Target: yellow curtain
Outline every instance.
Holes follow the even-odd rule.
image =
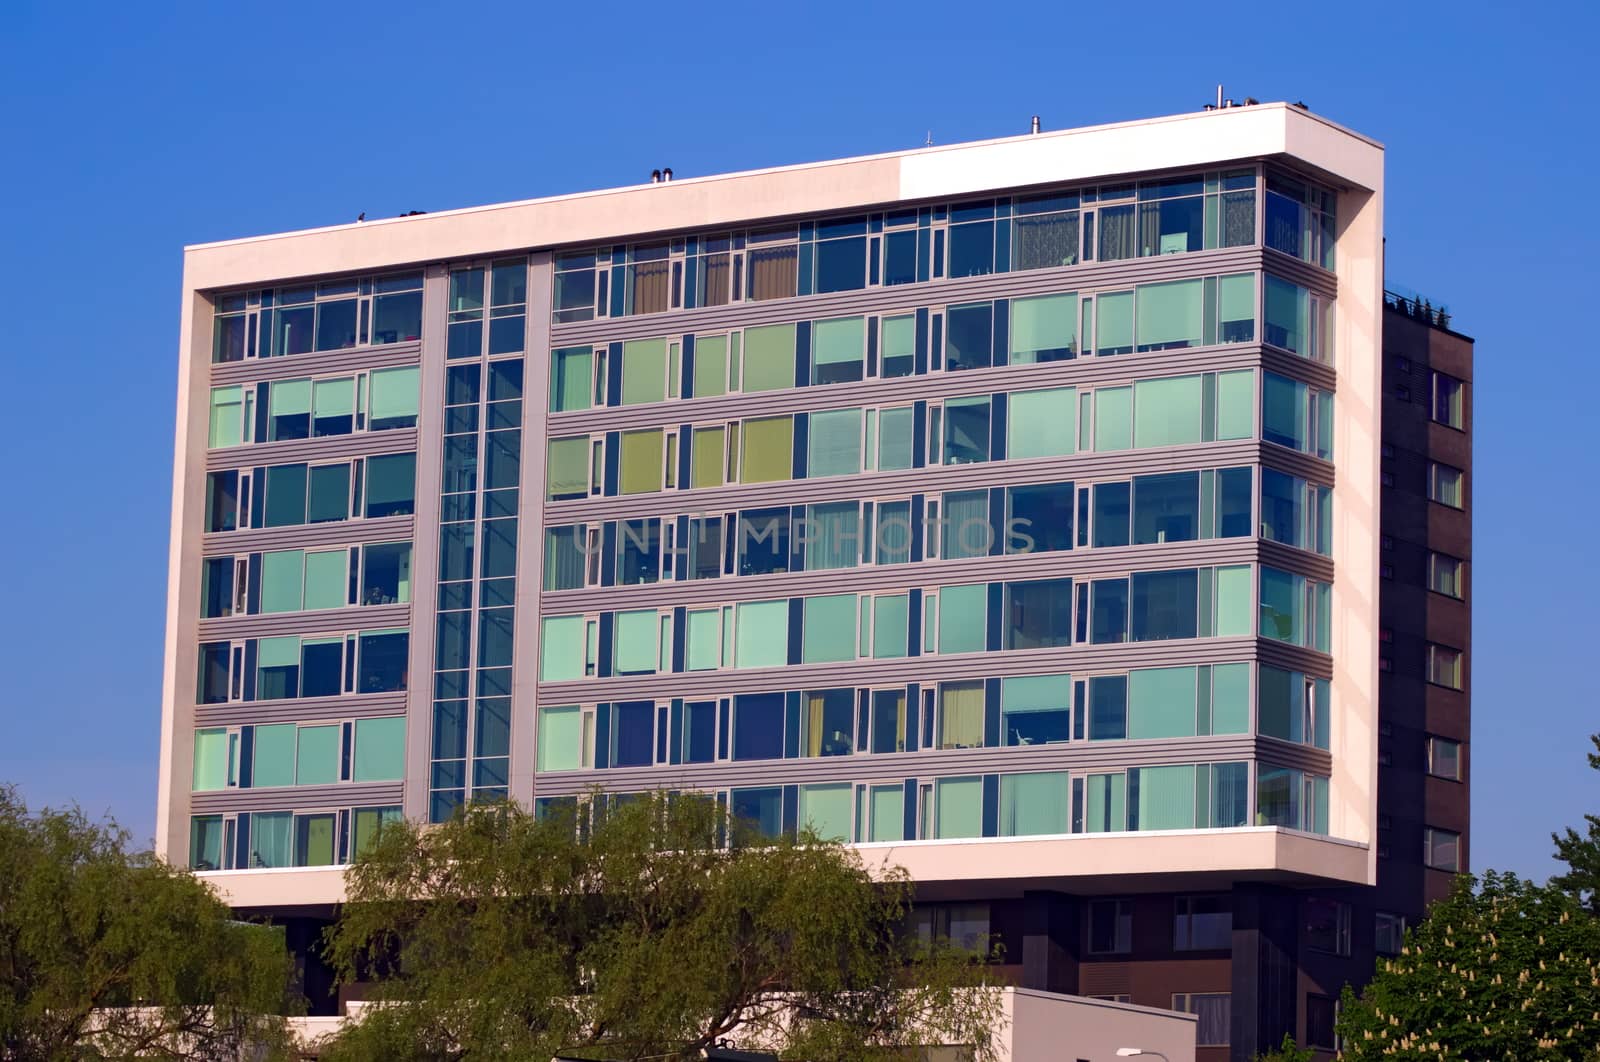
[[[983,743],[983,712],[984,704],[983,683],[946,683],[940,687],[940,729],[939,748],[965,748],[980,747]]]

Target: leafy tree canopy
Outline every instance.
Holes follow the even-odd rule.
[[[253,1044],[264,1058],[282,1048],[291,966],[280,933],[234,921],[228,908],[198,879],[147,854],[130,854],[127,834],[113,824],[90,822],[79,809],[30,813],[13,787],[0,786],[0,1057],[19,1062],[53,1062],[66,1059],[239,1059],[242,1044]]]
[[[611,805],[582,829],[571,811],[540,818],[513,805],[471,806],[450,823],[424,829],[405,822],[388,826],[347,875],[349,903],[329,939],[329,954],[345,979],[369,982],[377,999],[326,1048],[328,1059],[683,1059],[719,1042],[813,1060],[901,1059],[900,1045],[969,1044],[980,1062],[994,1057],[992,1037],[1001,1015],[999,993],[973,990],[986,982],[982,956],[924,944],[902,931],[912,885],[902,870],[871,873],[852,850],[804,833],[798,840],[760,838],[705,798],[657,794]]]
[[[1582,835],[1570,827],[1560,834],[1551,835],[1556,847],[1556,858],[1568,864],[1569,870],[1550,879],[1551,884],[1566,891],[1586,907],[1592,914],[1600,915],[1600,814],[1586,814],[1586,832]],[[1589,766],[1600,771],[1600,733],[1590,737],[1596,751],[1587,755]]]
[[[1358,999],[1346,986],[1339,1029],[1347,1045],[1341,1057],[1353,1061],[1458,1058],[1489,1060],[1590,1060],[1600,1048],[1600,921],[1583,910],[1562,890],[1490,872],[1479,883],[1463,874],[1449,897],[1433,906],[1428,920],[1409,932],[1401,955],[1381,962],[1375,977]]]

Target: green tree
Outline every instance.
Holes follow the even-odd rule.
[[[1589,1060],[1600,1047],[1600,920],[1589,915],[1561,890],[1489,872],[1480,883],[1461,875],[1449,897],[1434,905],[1426,922],[1409,932],[1400,956],[1385,960],[1358,999],[1346,986],[1339,1029],[1347,1044],[1342,1057],[1350,1061],[1467,1058],[1487,1060]]]
[[[999,993],[973,990],[990,982],[983,956],[936,943],[930,947],[904,931],[912,884],[901,869],[871,871],[851,849],[805,834],[798,839],[764,839],[704,798],[655,794],[617,804],[595,795],[590,806],[607,812],[584,824],[571,809],[541,819],[513,805],[477,806],[438,827],[388,826],[347,875],[348,902],[329,939],[329,954],[346,981],[368,981],[376,1000],[327,1047],[326,1059],[524,1059],[553,1057],[685,1059],[720,1041],[817,1061],[897,1058],[900,1045],[969,1044],[980,1062],[994,1057],[992,1038],[1001,1017]]]
[[[1556,848],[1556,858],[1566,863],[1570,870],[1550,879],[1550,884],[1567,892],[1593,914],[1600,915],[1600,814],[1585,814],[1586,834],[1581,835],[1569,826],[1562,834],[1551,834]],[[1587,755],[1589,767],[1600,771],[1600,733],[1590,737],[1596,751]]]
[[[1315,1053],[1312,1049],[1299,1047],[1291,1035],[1286,1033],[1279,1048],[1256,1055],[1253,1062],[1314,1062]]]
[[[127,833],[111,823],[90,822],[79,810],[29,812],[14,788],[0,785],[0,1057],[17,1062],[51,1062],[68,1059],[239,1059],[242,1045],[254,1044],[269,1058],[287,1042],[283,1019],[291,968],[280,933],[235,922],[229,909],[200,880],[145,853],[129,853]]]

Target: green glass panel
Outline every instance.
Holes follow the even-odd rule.
[[[727,387],[728,364],[728,337],[724,335],[697,336],[695,341],[692,386],[692,397],[705,397],[725,394]]]
[[[664,432],[658,429],[621,432],[620,461],[620,493],[624,495],[661,491],[663,483]]]
[[[806,598],[805,602],[802,647],[802,660],[806,663],[848,661],[856,658],[857,597],[853,594]]]
[[[553,499],[571,495],[587,495],[589,488],[590,456],[590,439],[586,436],[550,439],[547,449],[547,497]]]
[[[403,813],[399,807],[385,807],[383,808],[357,808],[354,813],[354,853],[358,857],[366,852],[384,826],[403,821]]]
[[[295,865],[304,867],[331,866],[335,861],[335,844],[336,816],[329,814],[295,816],[296,842]]]
[[[230,737],[226,728],[208,728],[195,731],[192,790],[196,792],[221,790],[227,788]]]
[[[1074,387],[1042,390],[1013,392],[1008,396],[1007,457],[1013,459],[1069,455],[1074,453],[1077,434],[1077,394]]]
[[[816,321],[812,326],[814,374],[817,368],[850,363],[861,364],[864,360],[864,317],[852,317],[840,319]]]
[[[1196,278],[1174,282],[1140,285],[1137,289],[1136,341],[1140,349],[1157,349],[1199,345],[1203,338],[1203,280]]]
[[[881,409],[879,418],[880,424],[877,460],[877,471],[887,471],[908,469],[912,467],[914,434],[914,407],[900,407]]]
[[[936,812],[936,838],[943,839],[977,837],[982,835],[982,781],[979,777],[938,779],[935,784]]]
[[[1093,392],[1095,409],[1094,420],[1094,447],[1097,452],[1103,452],[1128,449],[1132,444],[1132,409],[1133,393],[1130,387],[1101,388]]]
[[[1255,274],[1245,273],[1220,277],[1218,317],[1225,325],[1231,322],[1255,322]]]
[[[1218,440],[1248,439],[1254,437],[1255,382],[1253,370],[1218,373],[1217,419],[1216,436]]]
[[[1120,774],[1092,775],[1087,780],[1086,832],[1119,832],[1126,829],[1126,777]]]
[[[1011,342],[1010,363],[1015,364],[1029,364],[1041,361],[1059,360],[1075,352],[1077,339],[1078,303],[1075,292],[1012,300],[1011,306]]]
[[[308,379],[274,381],[270,386],[269,395],[269,416],[273,418],[286,415],[305,414],[311,412],[312,390],[312,381]]]
[[[689,611],[687,618],[687,669],[691,671],[702,670],[711,670],[721,666],[722,660],[721,648],[722,642],[720,611],[716,609]]]
[[[339,780],[340,741],[341,726],[336,725],[299,727],[297,743],[296,784],[333,784]]]
[[[313,412],[315,417],[350,416],[355,413],[355,382],[353,376],[335,379],[316,381],[313,386]],[[414,374],[418,371],[414,368],[408,370]],[[378,373],[372,374],[375,381]]]
[[[296,727],[292,724],[256,725],[254,732],[253,768],[251,782],[252,787],[273,787],[293,785],[295,778],[295,753]]]
[[[628,405],[664,401],[666,396],[667,339],[662,338],[629,341],[623,344],[622,405]]]
[[[794,387],[795,380],[795,324],[784,324],[747,328],[744,333],[742,389],[746,393]]]
[[[1070,674],[1014,677],[1004,679],[1002,685],[1002,708],[1008,714],[1012,713],[1059,710],[1071,704],[1071,678]]]
[[[582,750],[581,746],[582,712],[579,706],[546,707],[539,709],[536,770],[541,772],[578,769],[581,765]]]
[[[1247,636],[1252,633],[1251,570],[1248,565],[1215,568],[1217,617],[1216,634],[1220,637]]]
[[[416,366],[395,368],[374,370],[370,382],[370,417],[375,421],[418,416],[420,370]]]
[[[787,665],[788,611],[788,600],[782,599],[774,601],[740,603],[736,607],[735,619],[736,631],[736,666],[740,668],[779,667]]]
[[[262,559],[261,592],[261,612],[268,613],[299,611],[303,606],[304,553],[298,549],[264,553]]]
[[[352,766],[352,781],[359,782],[400,780],[404,777],[406,720],[403,716],[361,719],[355,722],[355,744]]]
[[[1195,825],[1195,767],[1191,765],[1138,768],[1138,827],[1141,831],[1193,829]]]
[[[1000,792],[999,832],[1001,836],[1027,836],[1065,834],[1069,829],[1069,779],[1066,771],[1000,775]]]
[[[1131,351],[1133,347],[1134,323],[1134,292],[1125,292],[1101,294],[1096,297],[1096,352],[1102,354],[1117,353]]]
[[[792,418],[788,416],[747,419],[743,424],[741,436],[740,481],[744,483],[772,482],[791,479],[793,470],[793,435]]]
[[[1260,572],[1260,636],[1296,644],[1304,644],[1304,622],[1303,577],[1262,565]]]
[[[1269,275],[1264,278],[1264,338],[1268,342],[1307,356],[1311,355],[1309,328],[1309,292],[1303,288]]]
[[[1201,438],[1202,376],[1195,375],[1171,378],[1139,381],[1134,386],[1134,447],[1141,448],[1198,443]]]
[[[849,841],[851,836],[853,786],[846,784],[800,786],[798,820],[801,828],[809,827],[823,840]]]
[[[589,346],[556,349],[551,356],[550,410],[554,412],[585,409],[591,405],[593,392],[592,377],[593,354]]]
[[[621,674],[651,673],[657,669],[658,651],[658,614],[655,609],[621,612],[615,613],[615,670]]]
[[[809,451],[807,467],[807,478],[854,474],[861,471],[862,410],[858,408],[811,413],[809,417]]]
[[[1131,739],[1193,736],[1196,732],[1196,672],[1194,667],[1131,670],[1128,677],[1129,716],[1126,735]]]
[[[1249,711],[1249,665],[1245,663],[1215,664],[1212,669],[1212,734],[1238,734],[1247,732]]]
[[[348,602],[348,552],[342,549],[308,553],[304,557],[305,583],[304,608],[308,610],[344,607]]]
[[[883,842],[900,841],[904,839],[904,788],[900,785],[872,786],[870,793],[871,825],[866,838],[872,842]]]
[[[699,488],[723,485],[726,465],[726,428],[722,426],[704,428],[694,428],[692,438],[690,487]]]
[[[946,587],[938,590],[938,653],[982,652],[986,647],[987,605],[987,583]]]
[[[581,616],[546,617],[542,620],[540,644],[540,681],[565,681],[584,677],[586,668],[585,635],[585,617]]]
[[[915,315],[904,315],[884,318],[881,322],[881,343],[880,358],[912,357],[915,351]]]
[[[873,657],[881,659],[905,657],[908,650],[908,631],[909,599],[907,594],[877,596],[874,607],[872,643]]]
[[[208,445],[213,448],[239,445],[242,441],[242,388],[238,386],[212,388]]]

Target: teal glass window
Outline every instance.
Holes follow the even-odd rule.
[[[1068,832],[1070,802],[1067,772],[1036,772],[1000,775],[999,835],[1004,836],[1029,836],[1063,834]]]
[[[805,599],[802,659],[804,663],[851,661],[856,658],[856,624],[858,608],[856,594],[821,596]]]
[[[585,620],[582,615],[547,617],[542,618],[540,645],[540,680],[548,682],[569,680],[581,678],[586,674],[586,653]]]
[[[359,782],[401,780],[404,776],[406,719],[402,716],[356,720],[354,728],[355,746],[352,761],[352,781]]]
[[[799,788],[798,820],[802,829],[811,829],[821,839],[827,841],[849,841],[852,837],[853,786],[846,784],[805,785]]]
[[[1200,443],[1202,432],[1202,377],[1197,375],[1138,381],[1134,386],[1134,447],[1140,448]]]
[[[192,776],[192,791],[197,792],[220,790],[226,788],[229,782],[229,765],[232,740],[226,728],[206,728],[195,731]]]
[[[251,784],[254,788],[295,785],[296,727],[292,724],[257,725],[254,732],[254,748]]]
[[[1072,359],[1076,354],[1079,311],[1076,293],[1067,293],[1018,299],[1011,301],[1010,364],[1033,364]]]
[[[764,667],[779,667],[787,665],[788,603],[786,598],[774,601],[738,603],[735,612],[736,635],[735,640],[736,666],[741,668]]]
[[[860,473],[862,469],[862,410],[858,408],[810,413],[809,418],[809,448],[807,474],[809,478]]]
[[[1131,670],[1128,677],[1128,738],[1133,739],[1160,738],[1192,736],[1196,734],[1196,669],[1192,667]]]
[[[1142,831],[1194,829],[1196,825],[1196,768],[1192,765],[1135,768],[1129,771],[1129,784],[1137,789],[1138,796],[1130,809],[1130,826]]]
[[[858,381],[864,378],[865,347],[865,320],[861,316],[841,319],[816,321],[812,328],[812,350],[811,383],[817,385]]]
[[[297,737],[296,784],[302,785],[313,784],[320,785],[333,784],[339,780],[340,741],[340,726],[334,725],[299,727]]]
[[[982,779],[978,777],[965,778],[942,778],[935,782],[936,827],[933,835],[941,840],[982,836]]]
[[[987,584],[943,587],[938,592],[938,652],[942,654],[968,652],[981,652],[986,648]]]
[[[1076,388],[1067,388],[1011,392],[1008,397],[1006,456],[1011,459],[1070,455],[1074,453],[1077,434],[1076,416],[1078,403]]]
[[[1065,742],[1070,739],[1071,725],[1072,682],[1070,674],[1011,677],[1002,680],[1002,742],[1009,746],[1040,745]]]
[[[539,708],[536,768],[540,772],[578,769],[581,765],[582,712],[579,705]]]

